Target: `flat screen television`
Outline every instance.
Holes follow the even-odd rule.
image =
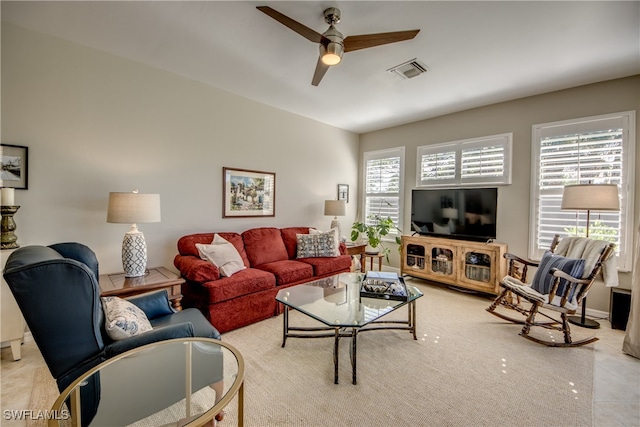
[[[412,189],[411,214],[411,227],[413,231],[422,235],[478,241],[485,241],[496,238],[497,188],[472,188],[466,189],[453,188],[449,189]]]

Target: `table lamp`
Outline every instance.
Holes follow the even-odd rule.
[[[143,233],[137,229],[137,223],[145,223],[160,222],[161,215],[160,208],[160,194],[142,194],[135,191],[130,193],[118,192],[109,193],[107,223],[126,223],[131,224],[130,230],[124,235],[122,249],[122,260],[125,277],[137,277],[142,276],[146,273],[147,257],[147,248]]]
[[[615,211],[620,210],[620,205],[618,191],[618,186],[615,184],[584,184],[568,185],[564,187],[561,209],[566,210],[587,210],[586,233],[586,237],[589,237],[590,215],[590,210],[605,211]],[[580,317],[574,316],[567,317],[570,322],[579,326],[596,329],[600,327],[599,323],[593,320],[585,318],[586,306],[586,296],[582,301],[582,312]]]
[[[324,209],[324,215],[327,216],[334,216],[334,217],[331,223],[331,228],[337,228],[339,237],[342,237],[341,231],[340,224],[336,216],[346,216],[346,202],[343,200],[325,200]]]

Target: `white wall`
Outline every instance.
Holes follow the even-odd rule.
[[[530,205],[529,197],[531,177],[531,139],[532,125],[536,124],[608,113],[632,110],[640,111],[640,76],[625,78],[516,100],[470,110],[361,135],[360,153],[390,147],[405,146],[405,202],[404,223],[410,224],[410,210],[411,190],[416,187],[416,148],[419,146],[513,132],[513,160],[512,185],[498,187],[497,240],[508,244],[509,251],[527,257]],[[608,312],[609,290],[601,286],[593,286],[589,295],[587,307]],[[635,174],[635,230],[640,222],[640,173]],[[631,273],[620,273],[621,287],[630,288]],[[640,150],[636,149],[636,167],[640,166]],[[640,138],[640,120],[636,120],[636,135]],[[392,251],[396,257],[395,264],[399,265],[396,251]]]
[[[78,240],[96,251],[102,273],[122,270],[120,255],[122,238],[129,225],[105,223],[108,192],[138,190],[144,193],[161,193],[162,223],[140,225],[149,246],[149,266],[162,265],[172,268],[178,238],[188,232],[241,231],[258,226],[312,226],[328,229],[331,218],[323,216],[323,200],[337,198],[337,183],[349,184],[353,199],[357,183],[358,135],[257,103],[176,75],[8,24],[2,23],[2,143],[29,146],[29,189],[16,191],[16,201],[21,207],[16,216],[18,242],[21,246]],[[222,168],[226,167],[276,172],[276,216],[272,218],[222,218]],[[340,218],[344,230],[349,228],[356,214],[356,203],[350,202],[345,217]]]

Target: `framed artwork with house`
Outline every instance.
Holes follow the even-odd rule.
[[[251,170],[229,168],[223,167],[223,218],[230,217],[275,217],[275,173]]]

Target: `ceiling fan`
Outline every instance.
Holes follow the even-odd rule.
[[[292,19],[268,6],[258,6],[257,9],[264,13],[311,41],[319,44],[320,54],[312,81],[312,85],[317,86],[324,76],[329,67],[340,63],[343,53],[376,46],[413,39],[420,30],[412,30],[352,36],[345,37],[333,26],[340,22],[341,14],[339,9],[331,7],[324,10],[324,19],[330,26],[328,30],[321,34]]]

